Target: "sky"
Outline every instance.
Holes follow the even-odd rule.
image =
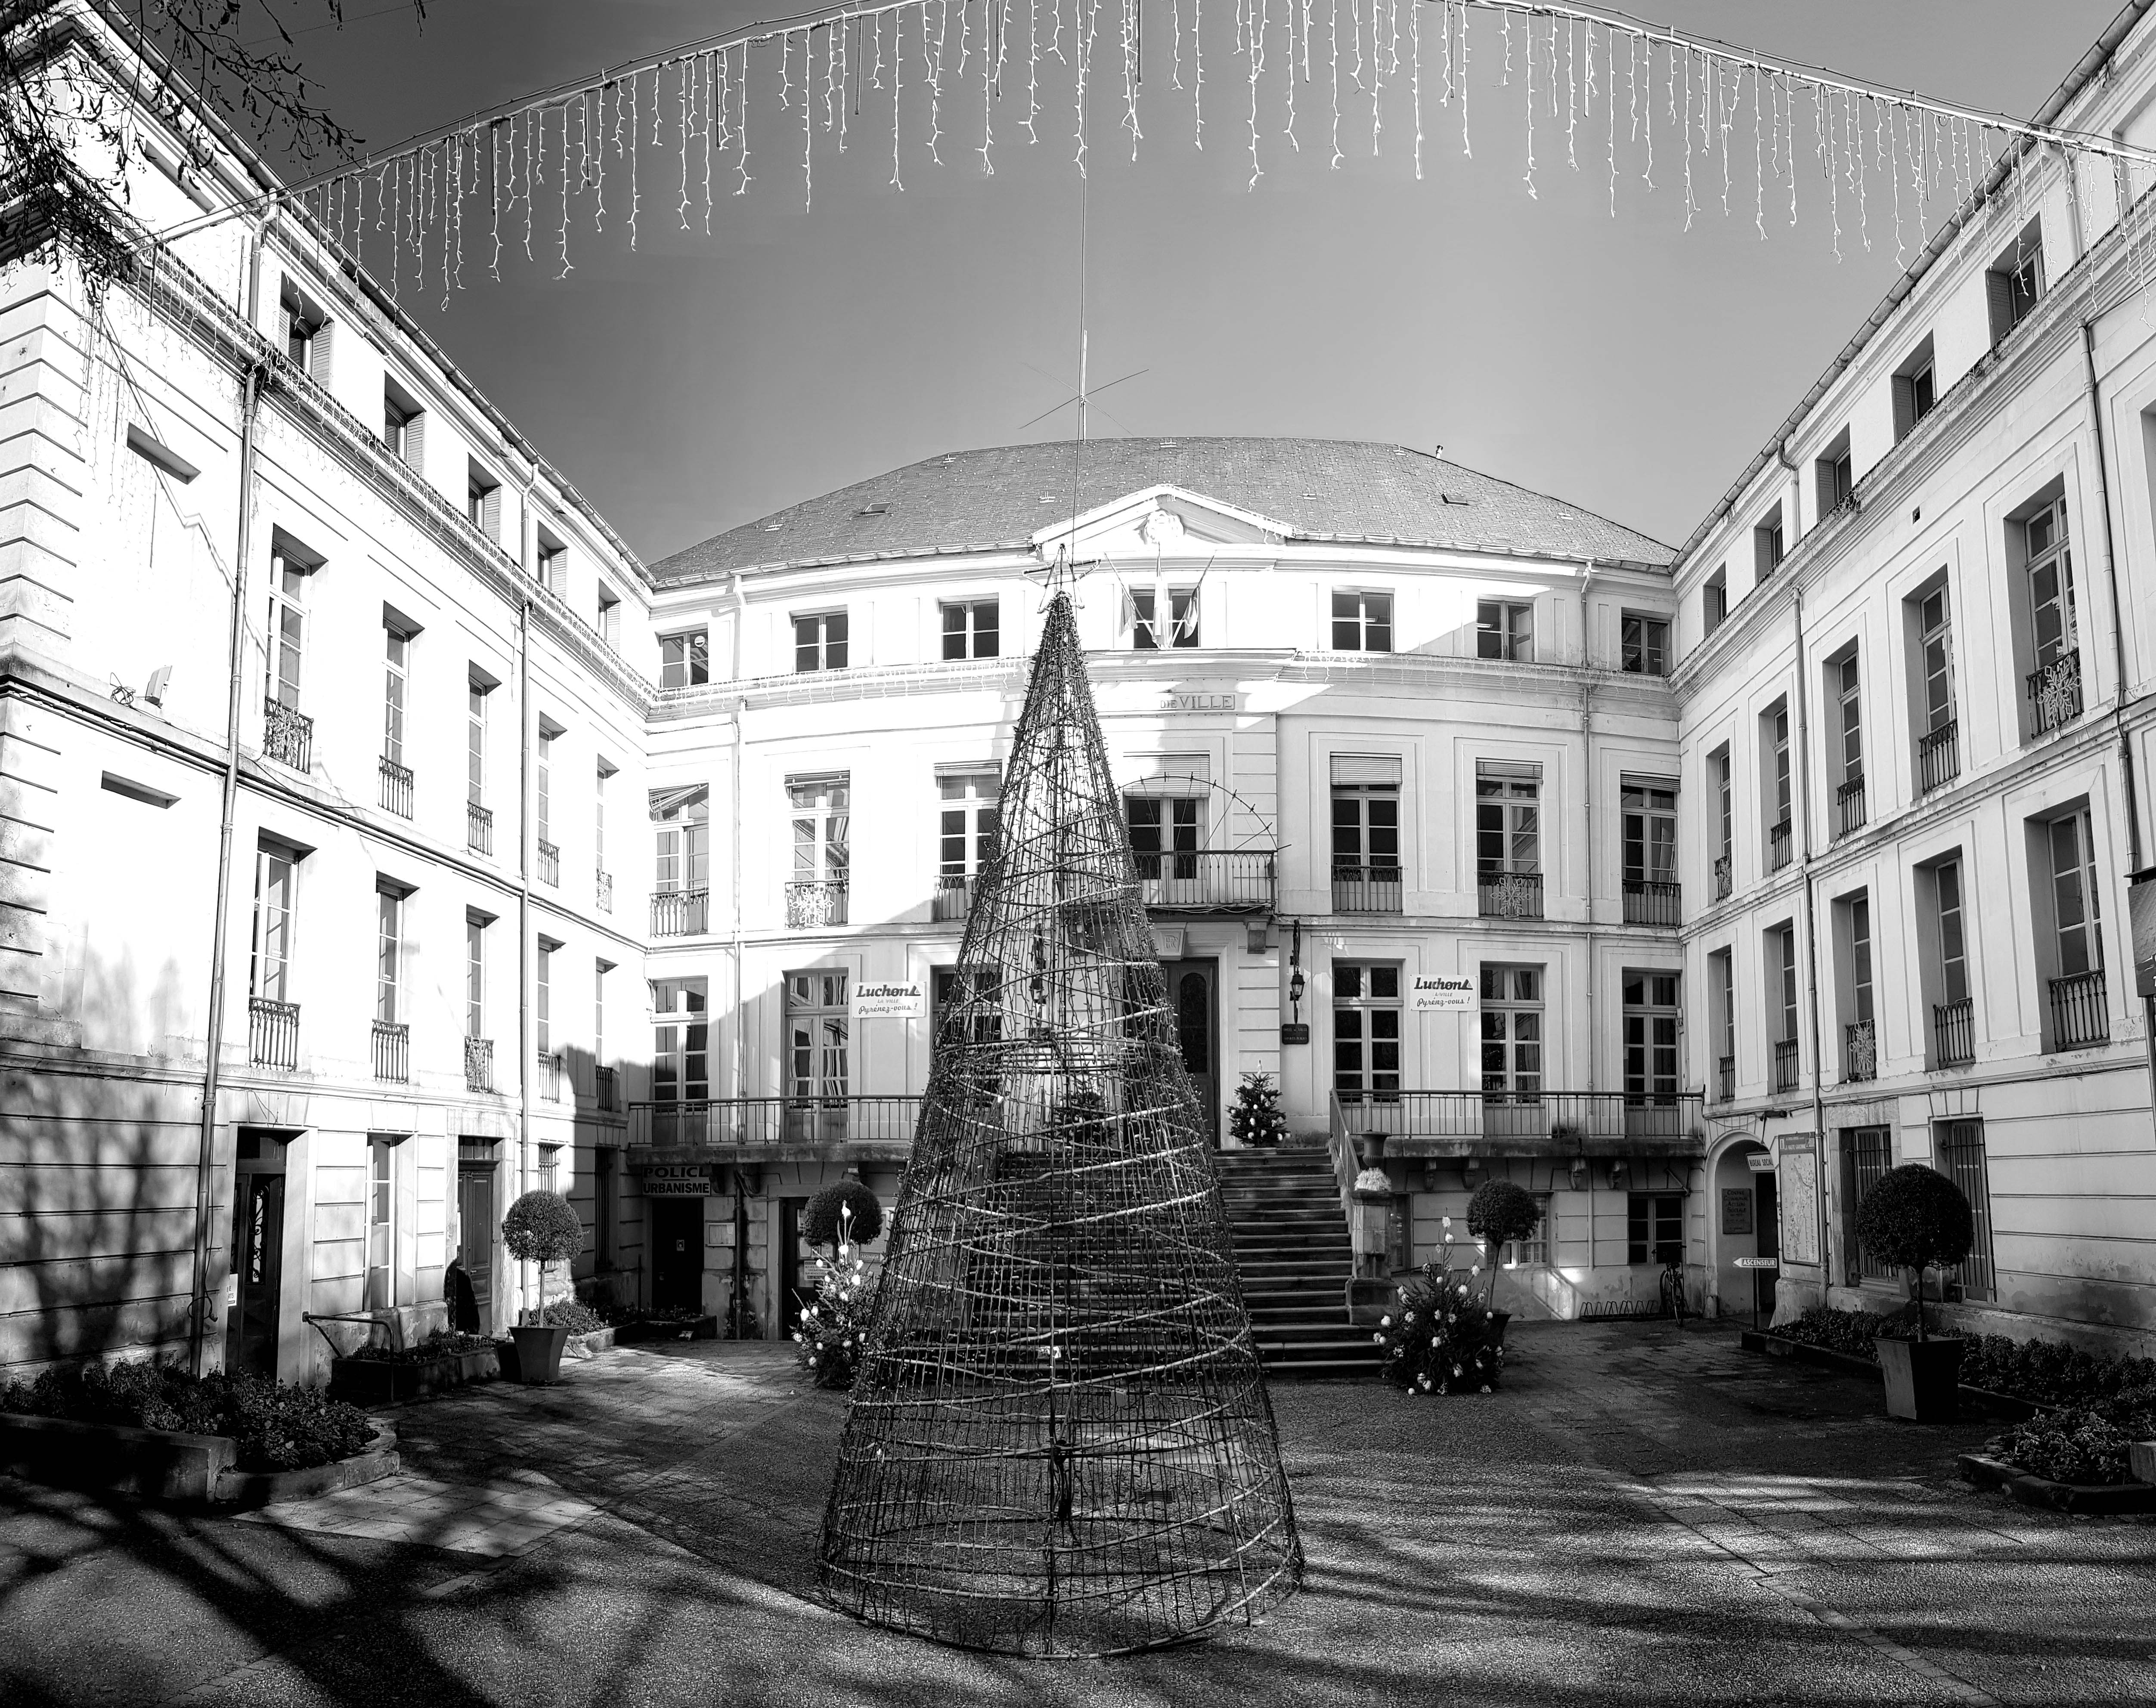
[[[1369,106],[1349,93],[1341,134],[1348,161],[1332,170],[1325,49],[1298,89],[1300,153],[1286,145],[1278,76],[1261,95],[1260,181],[1251,190],[1247,90],[1226,0],[1206,13],[1205,146],[1194,148],[1188,34],[1181,91],[1171,87],[1172,22],[1199,0],[1151,0],[1137,161],[1118,136],[1122,75],[1103,27],[1086,177],[1073,167],[1068,83],[1049,61],[1036,146],[1024,141],[1023,69],[1007,72],[991,177],[981,172],[979,93],[946,104],[942,167],[931,162],[914,65],[899,190],[891,187],[891,117],[865,108],[843,160],[820,137],[806,208],[798,142],[762,116],[776,91],[776,59],[758,62],[748,192],[716,195],[712,235],[667,228],[674,197],[654,186],[634,253],[619,228],[572,233],[572,273],[513,254],[496,284],[468,253],[464,290],[400,299],[470,377],[649,562],[784,505],[941,452],[1074,435],[1075,386],[1082,318],[1092,384],[1142,371],[1101,392],[1088,425],[1094,434],[1303,436],[1403,443],[1573,501],[1674,544],[1684,540],[1888,289],[1897,270],[1892,223],[1871,205],[1867,254],[1845,205],[1837,260],[1820,180],[1800,177],[1797,225],[1772,189],[1762,242],[1741,133],[1731,217],[1722,217],[1718,161],[1689,231],[1668,137],[1652,192],[1625,141],[1614,218],[1605,162],[1583,126],[1569,169],[1562,120],[1538,129],[1537,193],[1527,193],[1519,75],[1505,89],[1495,23],[1477,20],[1466,158],[1425,41],[1423,177],[1414,175],[1411,115],[1401,86],[1388,95],[1382,149],[1371,158]],[[771,14],[732,0],[428,0],[421,28],[408,4],[348,0],[342,28],[306,28],[295,45],[318,98],[372,146]],[[1999,112],[2032,114],[2118,11],[2116,0],[1638,0],[1635,15]],[[318,24],[320,0],[273,0],[294,25]]]

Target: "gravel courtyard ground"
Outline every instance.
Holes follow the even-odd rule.
[[[1196,1647],[1113,1662],[1027,1663],[958,1653],[863,1628],[808,1600],[813,1545],[844,1401],[799,1384],[787,1347],[692,1341],[601,1354],[547,1390],[495,1385],[396,1412],[408,1473],[370,1490],[248,1517],[186,1516],[0,1480],[0,1705],[160,1703],[516,1705],[563,1703],[1173,1705],[1213,1702],[1638,1705],[1907,1703],[2156,1704],[2156,1521],[2042,1516],[1957,1484],[1952,1459],[1992,1426],[1916,1427],[1885,1420],[1876,1383],[1743,1354],[1731,1331],[1658,1324],[1516,1325],[1522,1356],[1498,1397],[1411,1401],[1374,1383],[1278,1384],[1274,1394],[1309,1562],[1306,1590],[1262,1623]]]

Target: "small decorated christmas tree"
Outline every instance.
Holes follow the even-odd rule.
[[[1229,1113],[1229,1127],[1232,1136],[1245,1146],[1270,1146],[1279,1145],[1286,1136],[1288,1124],[1280,1105],[1280,1091],[1270,1072],[1245,1072],[1235,1095],[1235,1104]]]

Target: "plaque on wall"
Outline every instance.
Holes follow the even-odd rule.
[[[1721,1193],[1721,1233],[1725,1235],[1750,1234],[1754,1232],[1753,1219],[1754,1193],[1749,1188],[1724,1188]]]
[[[1310,1027],[1308,1023],[1281,1023],[1280,1028],[1280,1040],[1282,1044],[1308,1044],[1310,1041]]]

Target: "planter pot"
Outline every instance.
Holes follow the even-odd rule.
[[[1512,1314],[1507,1311],[1500,1310],[1492,1312],[1491,1339],[1492,1344],[1502,1346],[1504,1342],[1506,1330]]]
[[[525,1384],[550,1384],[558,1380],[560,1363],[569,1331],[564,1326],[543,1324],[516,1326],[511,1331],[517,1357],[517,1379]]]
[[[339,1358],[332,1360],[330,1396],[363,1406],[393,1403],[421,1398],[469,1383],[494,1380],[501,1372],[496,1353],[490,1349],[421,1361],[398,1362],[377,1359]]]
[[[1361,1167],[1364,1168],[1383,1167],[1388,1135],[1383,1131],[1369,1131],[1357,1136],[1356,1144],[1359,1153]]]
[[[1888,1415],[1921,1423],[1953,1422],[1958,1412],[1958,1377],[1964,1341],[1958,1336],[1938,1336],[1922,1342],[1881,1337],[1874,1343],[1883,1376]]]

